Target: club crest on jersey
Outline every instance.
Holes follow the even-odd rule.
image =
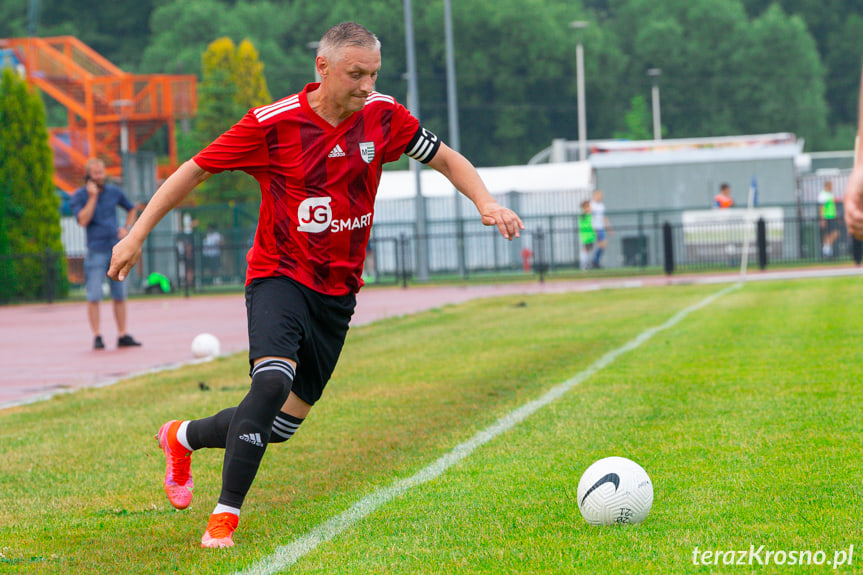
[[[361,157],[366,163],[371,163],[375,156],[375,149],[374,142],[360,142],[359,146]]]
[[[299,231],[313,233],[317,233],[325,231],[329,226],[332,220],[332,209],[330,205],[331,197],[312,197],[304,200],[300,205],[298,209],[298,220],[300,224],[297,229]]]

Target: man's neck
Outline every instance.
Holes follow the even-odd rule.
[[[334,105],[327,100],[324,90],[320,87],[312,91],[307,93],[307,97],[309,105],[313,111],[329,124],[336,127],[352,114],[341,108]]]

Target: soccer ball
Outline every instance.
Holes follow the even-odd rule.
[[[652,506],[653,498],[653,488],[650,478],[644,469],[633,461],[623,457],[609,457],[599,460],[589,466],[580,479],[577,490],[578,503],[582,516],[590,525],[638,524],[646,518]]]
[[[191,347],[192,354],[197,358],[204,358],[213,356],[217,356],[220,352],[220,343],[217,337],[209,333],[201,333],[194,338]]]

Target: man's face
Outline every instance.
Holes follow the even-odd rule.
[[[333,97],[346,111],[351,113],[361,110],[364,106],[367,98],[373,90],[381,65],[381,57],[379,49],[369,49],[357,47],[349,47],[342,50],[341,57],[332,62],[327,61],[322,71],[322,77],[327,83],[328,91]]]
[[[99,187],[103,187],[105,183],[106,179],[106,170],[104,165],[100,163],[96,163],[91,165],[89,169],[89,175],[90,179],[96,183]]]

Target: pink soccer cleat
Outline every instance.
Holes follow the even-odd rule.
[[[176,434],[181,422],[173,419],[162,426],[156,436],[160,446],[166,455],[166,470],[164,484],[164,489],[171,504],[178,509],[186,509],[192,501],[193,480],[191,474],[191,454],[176,438]]]

